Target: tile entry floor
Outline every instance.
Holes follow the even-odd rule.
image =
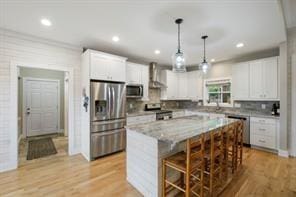
[[[68,154],[68,137],[64,136],[60,134],[52,134],[48,135],[40,136],[25,138],[27,139],[21,139],[21,140],[19,144],[19,153],[18,157],[19,167],[25,165],[26,165],[37,162],[40,160],[46,160],[50,161],[52,158],[53,157],[60,157],[67,156]],[[56,154],[40,158],[31,160],[27,160],[28,145],[28,141],[32,139],[48,138],[46,137],[51,137],[54,143],[56,149],[58,153]]]

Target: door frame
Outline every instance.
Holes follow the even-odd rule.
[[[287,148],[290,149],[290,155],[296,157],[296,121],[295,123],[296,117],[296,103],[295,105],[296,99],[296,91],[295,93],[296,87],[296,76],[295,78],[296,72],[296,54],[293,54],[291,58],[291,73],[292,71],[291,77],[292,75],[291,90],[291,127],[290,140],[288,140],[288,145],[290,142],[290,147]],[[289,137],[289,133],[288,134],[288,139]],[[287,132],[289,132],[289,129],[288,130]],[[288,115],[289,117],[289,114]]]
[[[65,110],[65,117],[67,117],[65,128],[67,128],[68,132],[68,154],[72,155],[80,153],[80,148],[74,146],[75,139],[74,124],[74,69],[70,67],[64,65],[52,64],[37,64],[33,62],[10,61],[10,66],[10,111],[9,125],[10,131],[10,148],[9,146],[10,152],[10,158],[12,158],[12,162],[7,169],[16,169],[18,166],[18,67],[36,68],[43,69],[62,71],[68,73],[67,81],[68,83],[67,94],[68,99],[67,106],[67,110]]]
[[[27,87],[26,83],[29,81],[38,81],[53,82],[57,82],[58,84],[58,103],[57,101],[58,109],[58,116],[57,114],[58,122],[58,132],[60,132],[60,106],[61,108],[60,103],[61,98],[60,91],[60,80],[56,79],[37,78],[31,77],[23,77],[23,84],[22,82],[23,88],[23,96],[22,105],[23,103],[22,112],[22,133],[25,134],[25,137],[28,137],[26,114],[26,95]]]

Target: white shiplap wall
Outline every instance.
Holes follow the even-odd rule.
[[[35,64],[59,66],[72,68],[74,71],[74,146],[75,152],[80,152],[81,136],[80,131],[80,112],[81,96],[80,89],[81,91],[80,82],[80,58],[82,51],[82,49],[48,41],[16,33],[2,29],[0,29],[0,172],[10,168],[10,166],[13,162],[14,158],[11,158],[10,147],[12,143],[10,139],[11,133],[9,126],[10,110],[10,63],[14,61],[17,62],[23,62]]]

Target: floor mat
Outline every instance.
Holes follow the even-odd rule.
[[[37,139],[31,140],[29,141],[28,148],[27,160],[30,160],[39,158],[55,154],[57,153],[57,151],[51,137],[47,138]]]

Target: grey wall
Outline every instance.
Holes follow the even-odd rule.
[[[28,68],[21,67],[20,70],[19,88],[18,109],[18,116],[20,117],[22,116],[23,102],[23,78],[26,77],[38,78],[49,79],[56,79],[60,81],[60,128],[63,129],[64,129],[64,72],[51,70],[42,69]]]
[[[288,94],[287,101],[287,105],[288,113],[287,118],[288,116],[287,122],[288,122],[287,126],[288,132],[287,138],[291,140],[288,141],[288,149],[291,150],[292,137],[291,134],[291,121],[292,123],[291,116],[292,103],[291,99],[292,93],[291,95],[292,87],[292,77],[296,77],[294,76],[292,76],[292,58],[293,54],[296,54],[296,27],[288,29],[287,34],[287,80],[288,78],[287,85],[287,96]],[[294,142],[295,144],[295,140],[294,138]]]

